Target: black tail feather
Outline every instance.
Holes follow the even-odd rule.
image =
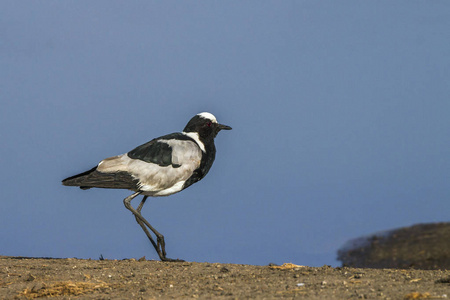
[[[88,189],[91,187],[82,186],[82,182],[85,181],[86,178],[97,169],[97,166],[85,172],[69,177],[63,180],[62,179],[62,184],[66,186],[78,186],[82,189]]]
[[[132,175],[126,172],[104,173],[97,171],[97,166],[87,171],[67,178],[62,181],[62,184],[66,186],[77,186],[83,189],[89,189],[94,187],[99,188],[128,189],[133,190],[138,190],[139,180],[135,179]]]

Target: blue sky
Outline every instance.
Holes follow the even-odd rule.
[[[382,230],[428,222],[449,221],[450,200],[450,3],[446,1],[129,1],[1,1],[0,6],[0,108],[1,164],[0,255],[95,258],[158,258],[140,227],[121,202],[130,191],[94,189],[85,191],[60,185],[62,179],[91,168],[104,158],[123,153],[158,136],[182,130],[192,116],[205,110],[213,113],[221,123],[232,126],[233,130],[220,133],[216,140],[217,154],[215,164],[203,180],[178,194],[148,200],[142,214],[166,237],[168,257],[197,261],[255,264],[292,262],[312,266],[337,265],[336,252],[347,240]]]

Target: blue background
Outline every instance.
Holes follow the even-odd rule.
[[[442,1],[1,1],[0,6],[0,107],[1,164],[0,255],[95,258],[158,258],[140,227],[121,202],[130,191],[93,189],[85,191],[60,185],[63,178],[88,170],[105,158],[126,152],[155,137],[182,130],[192,116],[205,110],[213,113],[221,123],[232,126],[233,130],[220,133],[216,140],[217,152],[216,161],[207,177],[179,194],[148,200],[142,214],[166,237],[168,256],[193,261],[256,264],[292,262],[311,266],[338,265],[335,251],[349,239],[383,230],[427,222],[449,221],[450,207],[450,2]]]

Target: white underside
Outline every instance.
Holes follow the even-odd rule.
[[[153,186],[147,186],[145,185],[141,186],[141,190],[145,192],[142,193],[142,195],[153,196],[153,197],[162,196],[168,196],[176,193],[181,191],[183,188],[185,181],[184,179],[184,181],[180,181],[171,187],[163,190],[157,191],[156,192],[152,190]],[[147,189],[151,189],[149,190],[147,192]]]

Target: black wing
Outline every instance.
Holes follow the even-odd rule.
[[[180,165],[172,162],[172,147],[167,143],[163,140],[193,140],[182,133],[173,133],[158,138],[139,146],[127,153],[128,157],[134,159],[138,159],[147,162],[156,164],[163,167],[170,166],[170,165],[175,168],[180,167]]]

